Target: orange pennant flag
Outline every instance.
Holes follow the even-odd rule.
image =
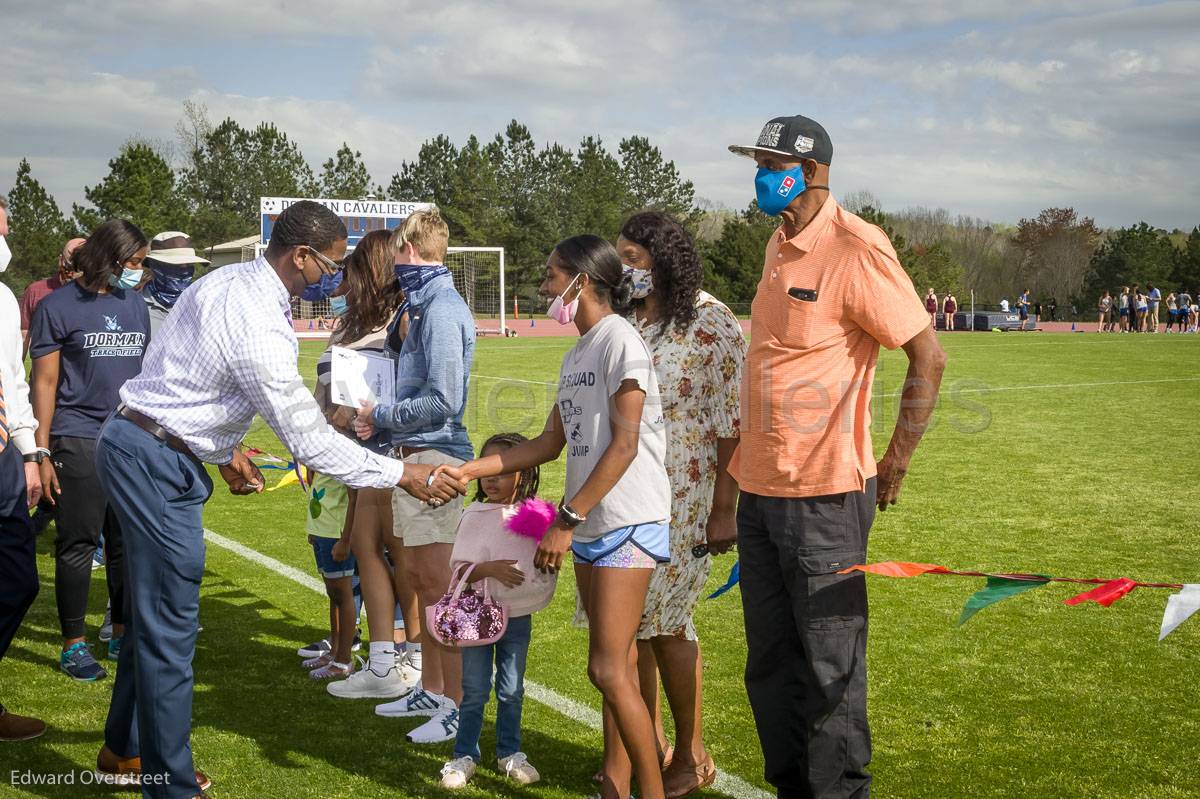
[[[939,565],[907,562],[897,562],[893,561],[856,565],[838,572],[840,574],[845,574],[857,571],[891,577],[898,577],[902,578],[913,577],[928,573],[945,573],[949,571],[944,567]]]

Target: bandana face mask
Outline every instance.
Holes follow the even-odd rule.
[[[653,276],[651,270],[647,270],[639,269],[627,264],[623,264],[623,270],[625,274],[630,276],[632,284],[631,298],[637,300],[646,298],[653,290]]]

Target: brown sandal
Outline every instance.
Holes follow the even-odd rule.
[[[717,771],[711,756],[706,755],[705,760],[697,765],[686,765],[679,761],[677,767],[664,771],[663,780],[666,799],[680,799],[702,789],[710,787],[717,778]]]
[[[674,757],[674,747],[669,743],[665,750],[659,754],[660,766],[661,770],[665,771],[672,764]],[[599,785],[603,784],[604,778],[604,774],[602,770],[592,775],[592,783]]]

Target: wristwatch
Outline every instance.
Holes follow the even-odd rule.
[[[40,465],[44,460],[46,456],[44,452],[40,450],[35,451],[35,452],[23,455],[23,461],[26,463],[36,463]]]
[[[586,517],[579,514],[573,509],[563,500],[560,504],[558,508],[557,520],[566,527],[573,529],[586,521]]]

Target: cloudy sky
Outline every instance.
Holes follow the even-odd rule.
[[[823,122],[835,143],[832,184],[836,194],[870,189],[890,211],[919,204],[1011,223],[1044,207],[1070,205],[1108,227],[1144,220],[1168,228],[1200,225],[1200,2],[1137,3],[1120,0],[859,0],[651,2],[647,0],[464,2],[268,0],[68,0],[53,4],[0,0],[0,193],[9,189],[22,156],[65,209],[107,172],[107,161],[130,135],[171,141],[186,99],[204,103],[214,121],[229,115],[246,125],[270,119],[298,140],[314,168],[344,141],[362,151],[375,180],[384,183],[426,138],[446,132],[458,143],[473,132],[489,138],[514,117],[528,125],[537,140],[571,144],[597,133],[613,146],[627,134],[648,135],[694,182],[700,198],[740,209],[753,197],[753,164],[726,153],[726,144],[753,142],[766,118],[800,112]]]

